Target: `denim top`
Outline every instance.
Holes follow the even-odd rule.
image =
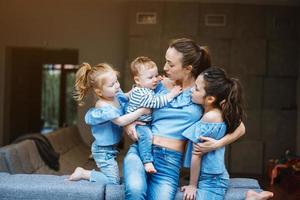
[[[119,92],[116,96],[120,105],[120,107],[118,108],[111,105],[106,105],[102,107],[98,108],[93,108],[89,109],[85,116],[85,120],[86,124],[90,125],[92,134],[95,139],[96,144],[100,146],[105,146],[117,144],[120,140],[122,135],[122,128],[111,121],[112,120],[124,114],[125,112],[125,108],[127,101],[128,101],[126,96],[121,92]]]
[[[191,93],[192,93],[191,89],[186,89],[188,90],[183,90],[181,94],[176,97],[170,102],[165,106],[161,108],[153,109],[152,118],[152,124],[151,128],[154,135],[162,136],[163,137],[181,140],[186,140],[186,138],[182,136],[182,132],[196,122],[199,121],[203,113],[202,107],[196,104],[191,101]],[[169,91],[164,87],[162,83],[159,83],[155,90],[156,95],[166,95]]]
[[[182,135],[190,140],[188,143],[185,157],[184,162],[184,167],[190,167],[193,147],[193,142],[196,143],[201,142],[199,138],[201,136],[205,136],[213,138],[218,140],[222,138],[226,133],[227,127],[225,122],[212,123],[208,122],[199,121],[185,131],[184,131]],[[200,173],[215,174],[220,174],[226,171],[225,163],[224,161],[225,147],[223,147],[207,153],[202,156],[201,169]]]

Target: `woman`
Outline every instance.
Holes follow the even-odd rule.
[[[191,89],[194,85],[196,77],[204,70],[211,66],[210,57],[207,51],[203,48],[196,44],[193,40],[183,38],[175,40],[170,43],[166,53],[166,62],[164,69],[167,77],[162,82],[156,89],[156,94],[165,94],[176,85],[181,86],[183,90],[181,94],[175,98],[166,106],[162,108],[153,110],[153,118],[151,127],[153,134],[153,149],[154,165],[157,171],[155,174],[146,174],[135,144],[131,146],[124,160],[125,199],[174,199],[177,191],[179,179],[179,173],[185,148],[186,140],[181,134],[187,128],[199,120],[203,113],[202,108],[191,101]],[[228,134],[219,141],[207,138],[202,138],[208,142],[203,144],[198,144],[197,153],[204,153],[224,146],[236,140],[245,133],[245,128],[242,122],[241,124],[232,134]],[[135,122],[124,129],[133,140],[137,140],[135,126]]]

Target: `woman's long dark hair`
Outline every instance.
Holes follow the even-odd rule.
[[[169,43],[169,47],[175,48],[175,49],[183,55],[182,62],[183,67],[190,65],[192,66],[192,77],[197,78],[199,74],[209,67],[211,67],[211,60],[210,55],[207,49],[206,48],[199,45],[194,41],[190,39],[186,38],[180,38],[178,39],[173,40]]]
[[[242,88],[240,83],[238,79],[233,78],[229,78],[226,73],[222,68],[214,67],[210,67],[201,73],[203,77],[205,84],[205,88],[206,96],[214,96],[215,98],[214,106],[222,110],[223,119],[226,123],[228,128],[227,132],[231,133],[238,127],[245,117],[245,112],[243,106],[243,99]]]

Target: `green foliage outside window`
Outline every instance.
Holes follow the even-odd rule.
[[[45,64],[43,67],[42,95],[42,101],[41,118],[43,122],[43,128],[42,132],[47,132],[55,129],[59,127],[61,123],[61,126],[69,125],[73,125],[77,123],[77,106],[73,98],[73,90],[74,86],[75,74],[74,68],[70,70],[70,66],[71,65],[51,64]],[[64,91],[60,91],[61,87],[61,81],[65,81],[65,86]],[[62,101],[60,95],[63,93],[65,98]],[[62,80],[62,73],[65,73],[65,80]],[[60,114],[63,117],[62,122],[59,121]],[[61,67],[65,67],[65,66],[69,68],[62,71]],[[65,113],[59,113],[62,112],[62,106],[64,106]],[[61,105],[62,102],[65,105]]]

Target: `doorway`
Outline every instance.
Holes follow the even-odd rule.
[[[47,128],[45,121],[45,106],[48,106],[48,111],[54,112],[58,115],[47,115],[47,122],[51,121],[57,121],[56,126],[51,126],[52,129],[57,128],[70,123],[66,118],[70,117],[66,114],[66,110],[70,110],[69,105],[71,94],[68,93],[73,90],[67,87],[71,85],[70,83],[74,77],[75,71],[78,64],[78,50],[74,49],[49,49],[39,48],[17,47],[7,47],[5,53],[6,58],[5,62],[6,68],[5,84],[6,82],[5,95],[5,117],[4,130],[5,128],[4,143],[6,144],[10,143],[18,137],[25,134],[32,133],[41,132]],[[46,80],[47,78],[52,79],[54,78],[44,75],[53,73],[49,71],[60,65],[59,73],[60,73],[59,79],[52,81]],[[58,100],[52,102],[48,99],[52,99],[55,92]],[[52,88],[50,87],[55,86],[50,92],[45,91],[45,88]],[[73,66],[72,69],[68,69],[69,66]],[[46,84],[52,83],[53,85],[50,86]],[[56,104],[49,104],[49,101],[53,103],[54,102]],[[76,108],[72,110],[76,112]]]
[[[42,91],[41,116],[42,123],[41,132],[43,133],[47,133],[56,129],[59,127],[65,127],[63,126],[73,125],[77,123],[77,107],[76,103],[73,99],[73,90],[75,79],[75,75],[78,65],[70,64],[43,64],[42,75],[42,84],[41,93]]]

